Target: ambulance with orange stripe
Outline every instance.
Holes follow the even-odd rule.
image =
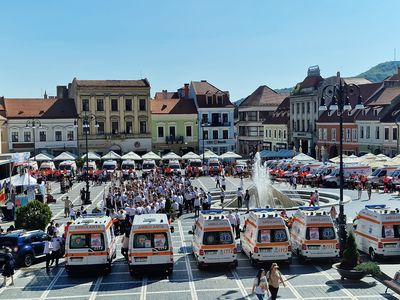
[[[379,257],[385,257],[400,256],[400,212],[398,208],[394,209],[390,208],[385,205],[366,205],[364,209],[360,211],[355,220],[354,225],[354,231],[358,249],[370,255],[371,260],[375,260]]]
[[[193,255],[194,255],[199,269],[210,265],[219,264],[227,264],[231,267],[237,267],[237,246],[233,234],[231,225],[227,217],[222,210],[207,210],[201,212],[194,225],[194,230],[188,233],[193,235],[192,246]]]
[[[279,260],[291,263],[292,259],[292,255],[289,232],[283,219],[275,212],[271,209],[256,209],[251,211],[249,216],[245,221],[243,231],[240,238],[242,251],[248,256],[253,264]]]
[[[308,259],[331,258],[339,257],[339,242],[337,233],[332,218],[327,212],[323,211],[317,207],[308,207],[305,206],[298,209],[293,216],[293,220],[291,232],[292,251],[298,255],[301,260]]]
[[[128,251],[129,261],[129,271],[132,276],[140,271],[153,270],[160,270],[165,271],[168,275],[172,274],[174,265],[172,240],[171,233],[171,229],[173,232],[173,227],[170,227],[167,216],[164,214],[144,214],[142,215],[136,215],[133,221],[130,234]]]
[[[101,268],[111,272],[112,261],[116,256],[116,238],[114,234],[114,229],[113,222],[111,218],[102,214],[90,214],[77,218],[69,227],[66,238],[65,253],[65,267],[67,272],[72,272],[81,269]]]

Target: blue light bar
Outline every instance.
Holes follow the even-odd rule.
[[[373,204],[369,205],[365,205],[365,208],[370,209],[381,209],[386,208],[386,205],[384,204]]]
[[[213,210],[202,210],[201,213],[204,214],[220,214],[224,212],[222,209],[215,209]]]
[[[250,209],[250,211],[255,212],[271,212],[275,210],[272,208],[252,208],[254,209]]]
[[[299,209],[305,211],[315,211],[320,209],[320,207],[318,206],[300,206]]]

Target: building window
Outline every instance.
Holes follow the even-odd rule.
[[[254,126],[250,126],[248,127],[247,128],[248,132],[248,136],[250,136],[257,137],[258,135],[258,127]]]
[[[128,111],[132,111],[132,99],[125,99],[125,110]]]
[[[301,120],[302,126],[301,131],[305,131],[305,120]]]
[[[169,129],[169,136],[171,137],[175,137],[176,135],[176,127],[174,126],[170,126]]]
[[[274,130],[274,139],[278,138],[277,137],[277,130]]]
[[[300,131],[300,120],[295,121],[297,122],[295,130],[298,131]]]
[[[300,105],[302,105],[302,112],[304,115],[305,111],[305,103],[304,102]]]
[[[60,131],[55,131],[55,140],[58,141],[62,141],[62,132]]]
[[[376,126],[375,131],[376,131],[375,136],[376,139],[379,139],[380,137],[380,130],[379,126]],[[385,134],[386,134],[386,130],[385,129]],[[386,137],[385,135],[385,140],[386,138]]]
[[[142,111],[146,111],[146,99],[140,99],[139,102],[139,110]]]
[[[327,128],[323,128],[323,140],[326,141],[328,140],[328,137]]]
[[[336,128],[332,128],[331,131],[331,137],[332,141],[336,141]]]
[[[389,129],[390,128],[386,127],[384,129],[384,137],[385,141],[388,141],[389,139]],[[379,128],[378,126],[377,129]]]
[[[89,99],[82,99],[82,111],[89,111]]]
[[[18,132],[12,132],[11,136],[12,142],[19,142],[19,136]]]
[[[370,139],[370,126],[366,126],[366,139]]]
[[[24,132],[24,142],[31,142],[31,132]]]
[[[296,103],[296,113],[299,114],[300,114],[300,103]]]
[[[203,124],[208,123],[208,114],[202,114],[202,122]]]
[[[393,140],[397,140],[398,136],[397,127],[393,127],[392,130],[392,138]]]
[[[46,131],[40,131],[39,134],[39,141],[42,142],[46,142]]]
[[[364,139],[364,127],[362,126],[360,126],[360,138],[363,139]]]
[[[307,113],[310,113],[310,102],[307,102]]]
[[[278,139],[281,139],[282,137],[282,131],[280,130],[278,130]]]
[[[223,137],[221,138],[225,139],[228,139],[228,130],[223,130],[222,133],[223,133]]]
[[[208,130],[203,130],[203,138],[204,140],[208,140]]]
[[[111,121],[111,125],[112,129],[111,127],[112,131],[112,134],[118,134],[118,131],[119,125],[118,121],[113,121],[112,123]]]
[[[132,134],[133,130],[133,128],[132,121],[126,121],[125,132],[127,134]]]
[[[322,135],[322,128],[319,128],[318,131],[318,139],[321,140],[322,140],[323,136]]]
[[[357,129],[353,128],[352,131],[352,141],[355,142],[356,142],[358,137],[357,136]]]
[[[159,138],[163,138],[164,136],[164,127],[160,126],[158,126],[157,129],[157,137]]]
[[[186,128],[186,137],[192,137],[192,126],[187,125]]]
[[[104,122],[102,121],[100,121],[96,124],[98,124],[97,133],[100,134],[104,134]]]
[[[67,133],[67,141],[73,141],[74,139],[74,131],[72,130],[68,130]]]
[[[111,111],[118,111],[118,99],[111,99]]]
[[[99,111],[104,111],[104,103],[103,99],[97,99],[97,105],[96,110]]]
[[[147,133],[147,126],[146,121],[140,121],[140,134],[144,134]]]
[[[248,119],[246,120],[251,121],[257,121],[257,112],[255,111],[251,111],[253,112],[248,112],[247,115]]]
[[[351,134],[350,129],[348,128],[346,128],[346,141],[349,142],[350,142]]]
[[[212,96],[207,96],[207,105],[212,105]]]
[[[223,101],[223,97],[221,96],[217,96],[217,103],[218,105],[222,105]]]
[[[212,134],[214,140],[218,139],[218,130],[214,130],[213,129]]]
[[[223,113],[222,116],[222,122],[225,124],[229,123],[228,122],[228,114],[227,113]]]
[[[287,136],[285,135],[287,134],[286,130],[283,130],[283,137],[286,141]]]

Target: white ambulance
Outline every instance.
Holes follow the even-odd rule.
[[[69,226],[66,237],[65,254],[65,267],[67,272],[72,273],[73,271],[101,268],[110,271],[111,269],[112,260],[116,258],[116,238],[114,234],[114,228],[112,219],[102,214],[88,214],[77,219]]]
[[[300,207],[293,216],[293,220],[291,232],[292,251],[298,255],[301,260],[308,259],[331,258],[339,257],[339,239],[331,216],[326,212],[321,210],[317,207]]]
[[[350,177],[350,176],[355,174],[358,176],[360,175],[367,176],[371,175],[372,171],[371,166],[367,165],[345,165],[343,168],[343,176],[346,178]],[[330,174],[323,177],[323,185],[327,187],[338,187],[340,184],[340,171],[339,167],[336,167]]]
[[[291,263],[292,259],[292,255],[289,232],[284,221],[277,212],[275,212],[271,209],[255,209],[250,212],[250,214],[245,221],[243,231],[240,238],[242,251],[250,258],[252,264],[261,263],[268,261],[275,261],[279,260]]]
[[[375,260],[379,257],[383,257],[400,256],[400,213],[399,208],[394,209],[390,208],[385,205],[366,205],[364,209],[360,211],[355,220],[354,225],[354,231],[358,249],[370,255],[371,260]]]
[[[144,214],[142,215],[136,215],[133,221],[130,234],[128,251],[129,259],[129,271],[132,276],[140,271],[161,270],[165,271],[168,275],[172,274],[174,262],[173,257],[173,252],[171,232],[173,228],[169,226],[168,219],[166,214]]]
[[[189,232],[189,234],[193,234],[192,249],[194,255],[199,269],[210,265],[219,264],[228,264],[232,267],[237,267],[237,246],[233,234],[231,225],[227,217],[222,210],[209,210],[207,211],[202,211],[199,216],[194,225],[194,230]]]

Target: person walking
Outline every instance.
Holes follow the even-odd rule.
[[[315,190],[314,194],[315,202],[316,206],[319,207],[319,203],[320,199],[318,190]]]
[[[356,187],[356,188],[358,192],[358,200],[360,200],[362,195],[362,186],[361,182],[359,182]]]
[[[247,214],[249,212],[249,208],[250,196],[248,189],[247,189],[245,193],[244,199],[247,210]]]
[[[2,274],[4,278],[3,286],[6,287],[7,283],[7,278],[10,277],[11,277],[11,284],[9,285],[14,285],[13,274],[14,276],[15,266],[15,261],[10,248],[6,247],[5,250],[6,252],[4,265]]]
[[[269,286],[267,281],[265,269],[260,269],[257,274],[255,279],[254,280],[252,290],[252,294],[254,294],[254,292],[259,300],[264,300],[265,292],[267,292],[268,298],[270,295]]]
[[[220,198],[221,206],[223,209],[224,205],[225,193],[223,188],[222,187],[220,193]]]
[[[64,218],[66,218],[70,216],[70,208],[72,204],[72,201],[68,199],[70,198],[67,196],[61,199],[64,203]]]
[[[231,225],[232,231],[234,233],[235,233],[236,223],[236,219],[234,215],[233,215],[231,211],[230,210],[227,217]]]
[[[128,257],[129,238],[129,234],[127,233],[125,233],[122,240],[121,253],[125,259],[127,262],[129,258]]]
[[[266,277],[268,281],[269,285],[268,286],[270,293],[271,300],[276,300],[279,288],[279,284],[282,283],[284,287],[286,286],[282,277],[282,275],[279,270],[279,267],[277,263],[272,263],[270,270],[267,272]]]
[[[50,266],[51,256],[52,248],[51,237],[49,236],[44,242],[44,249],[43,254],[45,254],[46,258],[46,271],[49,272],[50,270]]]
[[[194,200],[194,205],[195,217],[199,217],[200,205],[200,200],[199,196],[196,196]]]
[[[315,193],[311,192],[311,194],[309,199],[310,203],[309,201],[309,206],[311,206],[315,207]]]
[[[57,234],[55,231],[51,240],[52,248],[52,256],[51,254],[52,259],[50,265],[53,265],[54,261],[55,262],[55,266],[58,267],[59,261],[60,256],[61,258],[61,239]]]
[[[226,191],[226,181],[225,176],[222,176],[221,181],[221,186],[224,191]]]
[[[240,223],[241,225],[240,215],[238,209],[235,210],[235,216],[234,214],[236,221],[235,227],[236,239],[238,239],[240,238]]]
[[[212,196],[210,192],[210,190],[207,194],[207,209],[211,209],[212,201]]]
[[[368,198],[368,200],[371,200],[372,188],[372,187],[371,183],[366,183],[367,186],[366,186]]]
[[[238,208],[241,208],[242,206],[243,193],[241,188],[239,187],[238,186],[237,193],[237,198]]]

